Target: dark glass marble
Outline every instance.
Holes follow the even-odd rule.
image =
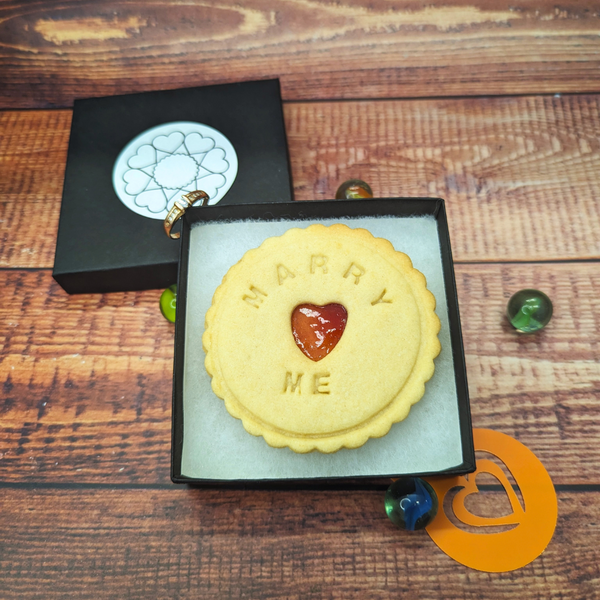
[[[532,289],[523,289],[513,295],[510,299],[507,306],[507,317],[512,326],[519,331],[525,333],[532,333],[540,330],[545,327],[550,320],[553,312],[553,308],[552,303],[546,294],[538,290]]]
[[[373,193],[369,185],[364,181],[357,179],[351,179],[341,184],[336,192],[335,199],[350,199],[371,198],[373,197]]]
[[[173,323],[175,322],[176,314],[176,305],[177,287],[175,284],[166,289],[165,289],[160,298],[160,309],[163,316],[169,321]]]
[[[386,514],[394,524],[400,528],[411,531],[425,528],[436,516],[438,509],[438,500],[435,492],[431,485],[422,479],[414,477],[400,478],[392,484],[385,493],[385,506]]]

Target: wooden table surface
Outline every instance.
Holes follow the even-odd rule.
[[[452,0],[448,2],[284,0],[150,2],[5,0],[0,5],[0,260],[1,297],[0,416],[0,598],[170,598],[369,599],[373,598],[472,599],[600,599],[600,38],[600,4],[573,1]],[[331,198],[343,180],[358,176],[369,182],[378,196],[438,196],[446,199],[459,295],[474,426],[502,431],[522,441],[542,460],[558,489],[559,515],[555,536],[543,556],[512,573],[488,574],[464,568],[437,549],[424,532],[409,535],[395,529],[382,510],[386,481],[333,489],[264,490],[196,489],[173,485],[169,479],[173,329],[158,313],[159,291],[68,297],[51,277],[73,98],[280,77],[296,200]],[[502,316],[507,300],[516,290],[537,287],[553,298],[555,314],[547,330],[530,337],[517,336]],[[502,507],[503,493],[491,486],[474,500],[474,511],[493,513]]]

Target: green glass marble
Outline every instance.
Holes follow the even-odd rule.
[[[350,179],[341,184],[336,192],[335,199],[350,199],[371,198],[373,197],[373,193],[369,185],[365,182],[359,179]]]
[[[159,303],[162,315],[169,321],[173,323],[175,322],[176,314],[177,285],[174,284],[167,288],[161,295]]]
[[[552,303],[548,296],[539,290],[531,289],[523,289],[513,295],[510,299],[507,306],[507,316],[509,321],[514,328],[520,332],[527,333],[532,333],[540,330],[545,327],[550,320],[553,312],[553,308]]]
[[[386,490],[385,501],[385,511],[390,520],[399,528],[411,531],[423,529],[432,522],[438,512],[438,500],[436,492],[430,484],[424,480],[416,477],[405,477],[397,480]]]

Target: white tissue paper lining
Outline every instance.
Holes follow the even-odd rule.
[[[383,216],[316,220],[249,221],[198,223],[191,230],[188,270],[183,393],[183,440],[181,474],[189,478],[215,480],[241,480],[327,478],[394,475],[437,472],[458,466],[463,462],[458,403],[437,224],[434,216],[406,217]],[[382,438],[369,440],[358,449],[342,449],[332,454],[319,453],[297,454],[286,448],[272,448],[260,437],[255,437],[245,431],[240,421],[230,416],[221,400],[211,390],[211,380],[204,366],[205,354],[202,347],[205,317],[215,291],[230,267],[239,261],[247,250],[257,247],[268,237],[279,236],[292,227],[305,228],[316,222],[324,224],[344,223],[350,227],[368,229],[374,236],[388,239],[396,249],[409,255],[415,267],[426,276],[428,289],[434,294],[437,303],[436,312],[441,321],[440,342],[443,350],[435,360],[435,374],[426,385],[425,395],[411,410],[406,420],[393,425],[389,433]]]

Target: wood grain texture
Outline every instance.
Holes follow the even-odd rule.
[[[0,481],[27,482],[166,483],[169,479],[173,327],[158,314],[158,291],[121,294],[68,296],[54,283],[48,271],[36,271],[0,270],[0,284],[5,291],[0,306],[0,384]],[[596,264],[457,265],[456,270],[474,426],[500,430],[521,440],[538,455],[557,484],[600,484],[597,466],[600,462],[600,311],[600,272]],[[512,330],[503,315],[509,296],[523,287],[539,287],[553,299],[555,314],[547,329],[534,336],[521,336]]]
[[[96,599],[180,598],[229,599],[257,598],[279,600],[418,598],[422,600],[470,600],[477,598],[559,600],[594,600],[600,598],[599,545],[600,493],[559,492],[559,519],[554,538],[542,556],[522,569],[511,573],[489,574],[466,569],[442,553],[424,532],[409,534],[397,530],[384,514],[382,491],[361,491],[338,493],[307,491],[280,491],[157,489],[29,490],[4,488],[0,497],[0,586],[4,600],[26,597]],[[503,491],[478,493],[477,506],[489,513],[505,499]]]
[[[168,481],[169,475],[172,363],[174,327],[161,316],[158,307],[159,292],[67,296],[46,272],[9,271],[0,272],[0,277],[12,297],[4,297],[1,310],[4,345],[0,361],[4,389],[0,420],[2,439],[0,446],[6,479],[40,480],[39,472],[47,472],[41,480],[102,481]],[[132,453],[136,455],[135,464],[131,463]]]
[[[514,98],[289,104],[284,107],[296,198],[300,200],[333,198],[340,182],[358,176],[369,182],[378,196],[436,196],[446,198],[455,261],[538,260],[600,258],[600,137],[600,96],[570,96],[559,98]],[[0,128],[7,133],[0,140],[0,267],[52,267],[70,123],[69,111],[0,112]]]
[[[298,104],[286,107],[286,122],[292,160],[293,179],[297,198],[330,199],[339,184],[349,178],[358,177],[368,182],[376,194],[385,197],[410,196],[442,197],[446,200],[454,261],[543,260],[600,257],[600,241],[596,233],[600,228],[600,156],[600,96],[554,98],[517,98],[365,102]]]
[[[600,7],[596,4],[565,0],[558,5],[551,1],[461,0],[427,5],[411,0],[397,2],[346,0],[340,3],[323,0],[253,0],[236,4],[219,0],[196,3],[159,1],[131,4],[105,0],[43,0],[32,4],[21,0],[8,0],[0,7],[0,108],[70,106],[74,98],[89,97],[280,76],[285,99],[376,98],[600,91]]]
[[[53,265],[60,206],[66,162],[71,118],[71,111],[40,111],[12,112],[0,112],[0,266],[49,267]]]

